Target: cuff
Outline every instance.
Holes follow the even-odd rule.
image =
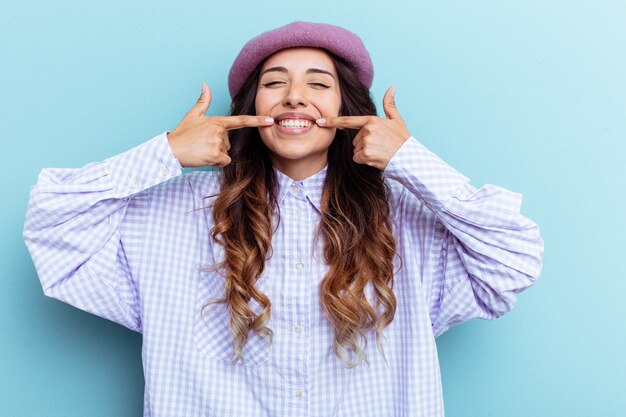
[[[465,176],[444,161],[411,135],[391,159],[383,171],[384,176],[399,182],[431,209],[434,213],[438,213],[448,200],[455,195],[463,191],[470,180]]]
[[[139,192],[177,176],[182,173],[182,166],[173,154],[167,138],[167,132],[163,132],[142,144],[104,161],[110,171],[119,199]]]

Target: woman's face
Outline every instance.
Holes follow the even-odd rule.
[[[318,172],[326,164],[328,149],[336,133],[336,128],[320,128],[314,121],[319,118],[328,118],[338,116],[341,104],[341,99],[337,74],[332,61],[326,52],[320,49],[310,48],[290,48],[275,53],[266,60],[262,68],[256,95],[255,106],[257,115],[267,115],[275,118],[275,123],[271,126],[259,128],[261,138],[270,151],[272,160],[275,166],[293,179],[304,179]]]

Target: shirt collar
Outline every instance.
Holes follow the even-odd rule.
[[[321,197],[324,183],[326,176],[328,164],[326,164],[321,170],[306,179],[298,181],[294,180],[279,170],[274,167],[278,184],[278,197],[277,202],[280,207],[285,197],[290,191],[292,186],[299,187],[316,209],[321,213]]]

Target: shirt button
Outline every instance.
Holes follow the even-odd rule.
[[[301,397],[303,396],[303,392],[299,389],[296,389],[295,392],[295,396],[297,397]]]
[[[300,272],[303,269],[304,265],[300,262],[299,262],[295,264],[295,267],[296,271]]]
[[[302,330],[300,326],[294,326],[293,330],[295,334],[300,335]]]
[[[294,193],[298,193],[300,190],[300,188],[296,185],[292,185],[291,187],[291,191]]]
[[[304,213],[304,211],[302,209],[298,208],[296,209],[296,213],[298,216],[302,216]]]
[[[166,167],[162,167],[160,171],[161,176],[164,178],[168,176],[170,174],[170,170]]]
[[[138,189],[140,188],[140,184],[138,180],[134,179],[132,181],[132,188],[134,189]]]

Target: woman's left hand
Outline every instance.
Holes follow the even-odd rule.
[[[354,151],[353,159],[356,163],[369,165],[383,170],[396,152],[410,136],[405,123],[397,109],[394,98],[395,86],[388,89],[383,98],[383,107],[387,118],[381,118],[373,115],[363,116],[342,116],[316,120],[318,126],[326,128],[339,128],[360,129],[353,141]]]

